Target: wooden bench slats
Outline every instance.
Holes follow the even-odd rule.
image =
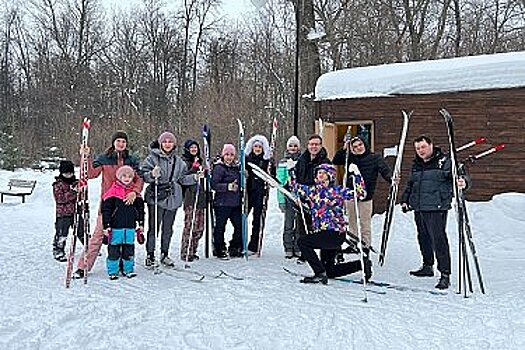
[[[25,203],[25,196],[31,195],[36,185],[36,181],[32,180],[10,179],[8,182],[8,190],[0,190],[0,201],[2,204],[5,196],[20,196],[22,199],[22,203]]]

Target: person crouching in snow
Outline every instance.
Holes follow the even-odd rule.
[[[344,200],[353,200],[355,195],[353,188],[346,188],[342,186],[335,185],[336,175],[336,168],[330,164],[321,164],[315,170],[315,184],[312,186],[297,184],[293,177],[290,182],[291,186],[310,208],[310,213],[312,217],[312,223],[313,233],[300,237],[298,243],[301,253],[312,269],[315,275],[310,277],[306,277],[301,280],[302,283],[320,283],[327,284],[328,278],[327,272],[329,267],[324,265],[317,255],[314,249],[321,249],[321,253],[333,250],[334,258],[337,249],[341,246],[345,239],[345,230],[346,224],[344,214]],[[365,184],[356,166],[354,166],[354,173],[356,184],[357,197],[363,199],[366,195]]]
[[[110,279],[114,280],[118,279],[119,267],[120,261],[122,261],[123,272],[124,276],[131,278],[136,276],[134,269],[134,247],[135,235],[142,235],[144,220],[144,201],[138,196],[132,205],[126,205],[125,200],[126,196],[129,192],[134,191],[134,187],[133,180],[135,176],[134,170],[129,166],[122,166],[117,170],[116,175],[117,179],[109,189],[103,196],[102,209],[102,216],[104,232],[104,240],[108,245],[108,256],[106,262],[107,271]]]

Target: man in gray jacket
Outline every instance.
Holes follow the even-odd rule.
[[[413,162],[411,173],[407,186],[401,198],[401,204],[404,212],[413,209],[418,233],[418,241],[423,260],[422,268],[410,272],[411,276],[422,277],[430,277],[434,276],[433,266],[435,257],[437,261],[437,268],[440,272],[441,276],[436,288],[441,289],[447,289],[450,285],[451,262],[449,245],[446,231],[447,213],[450,208],[453,195],[453,187],[450,155],[442,153],[440,148],[434,146],[430,138],[423,135],[414,140],[416,156]],[[466,187],[466,179],[460,178],[457,185],[462,188]]]

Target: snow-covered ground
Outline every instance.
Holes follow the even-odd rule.
[[[397,211],[385,266],[374,266],[374,279],[423,289],[423,292],[383,289],[387,294],[368,293],[368,303],[362,303],[363,292],[361,285],[331,281],[328,286],[299,284],[298,278],[282,271],[283,266],[308,274],[309,267],[284,260],[281,242],[282,218],[273,193],[271,198],[263,256],[245,261],[241,259],[226,261],[203,258],[192,265],[194,270],[214,274],[222,270],[245,278],[241,282],[225,277],[194,282],[175,273],[154,275],[140,266],[144,259],[144,246],[137,246],[137,278],[109,281],[104,270],[105,251],[98,260],[86,286],[75,280],[70,289],[64,288],[64,265],[52,259],[51,243],[54,232],[54,205],[51,188],[54,174],[21,170],[14,173],[0,170],[0,188],[4,188],[9,178],[35,179],[39,183],[25,205],[17,198],[8,196],[0,207],[0,245],[3,251],[0,257],[0,349],[326,349],[525,349],[525,258],[523,252],[525,245],[525,195],[512,193],[495,196],[491,202],[468,203],[472,224],[487,291],[486,296],[477,292],[467,299],[456,294],[456,278],[447,295],[434,295],[424,291],[433,287],[438,278],[411,279],[407,272],[420,264],[412,216]],[[449,233],[455,266],[457,258],[457,237],[453,212],[449,215]],[[177,257],[182,222],[178,216],[171,252]],[[378,246],[383,216],[374,216],[374,244]],[[90,198],[99,198],[99,181],[90,181]],[[93,200],[91,204],[93,214],[98,204]]]

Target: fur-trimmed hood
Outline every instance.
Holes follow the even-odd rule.
[[[268,140],[265,136],[261,135],[255,135],[249,139],[246,144],[245,149],[245,156],[247,156],[251,154],[253,149],[253,145],[257,142],[261,144],[263,148],[263,159],[268,161],[271,157],[271,152]]]

